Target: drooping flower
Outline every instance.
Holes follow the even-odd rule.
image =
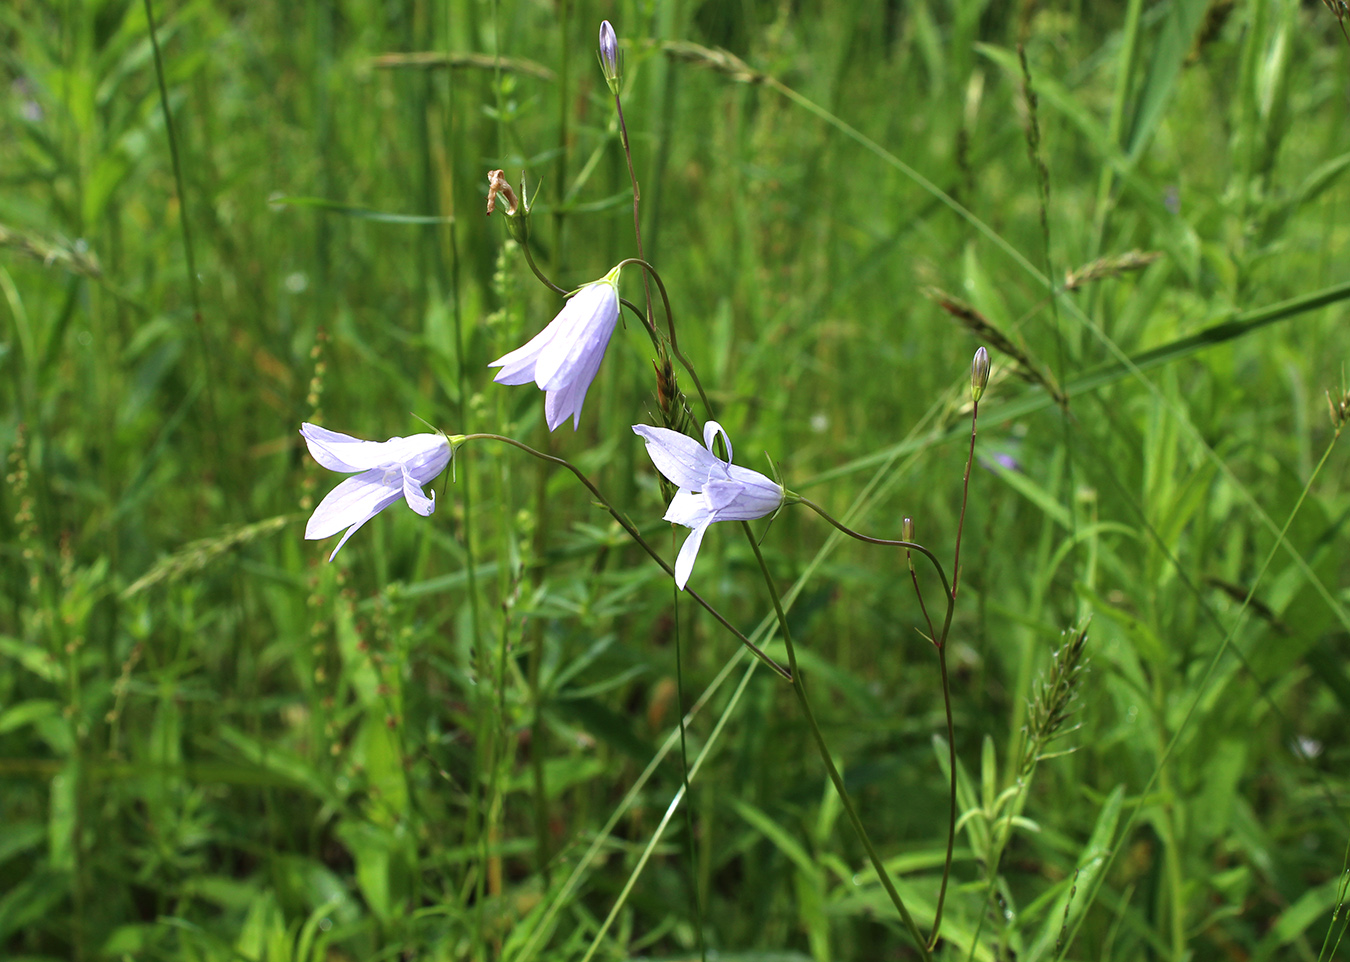
[[[498,383],[516,385],[532,382],[546,392],[545,413],[550,432],[571,416],[576,430],[588,389],[597,372],[618,319],[619,311],[618,280],[621,268],[617,267],[602,279],[584,286],[574,293],[548,326],[523,346],[491,362],[488,366],[502,368],[493,379]]]
[[[306,527],[305,538],[311,540],[327,538],[346,527],[346,532],[328,557],[330,562],[354,532],[374,516],[400,499],[405,499],[412,510],[425,517],[435,511],[434,492],[428,497],[422,487],[441,473],[452,459],[452,446],[442,434],[419,434],[408,437],[395,437],[383,442],[364,441],[305,422],[300,431],[314,460],[328,470],[355,475],[344,480],[327,495],[315,509]]]
[[[675,566],[675,583],[683,591],[690,575],[704,534],[711,523],[728,520],[752,520],[771,514],[783,504],[785,493],[782,486],[763,474],[731,464],[732,448],[725,430],[714,420],[704,426],[704,445],[689,437],[669,429],[645,425],[633,425],[633,431],[644,439],[652,463],[678,489],[663,519],[691,528],[691,533],[680,549]],[[728,460],[723,460],[714,453],[714,443],[718,434],[725,440]]]

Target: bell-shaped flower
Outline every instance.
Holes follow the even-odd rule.
[[[618,280],[621,269],[617,267],[602,279],[584,286],[574,293],[549,325],[523,346],[490,363],[489,367],[501,367],[494,379],[498,384],[517,385],[532,382],[546,392],[545,413],[550,432],[571,416],[576,430],[588,389],[597,372],[619,316]]]
[[[305,422],[300,431],[314,460],[328,470],[355,475],[344,480],[327,495],[315,509],[306,527],[305,538],[311,540],[327,538],[345,528],[346,532],[329,557],[330,562],[354,532],[374,516],[400,499],[406,500],[410,509],[423,516],[430,516],[435,510],[434,492],[428,497],[422,487],[439,475],[451,461],[453,447],[442,434],[419,434],[408,437],[395,437],[383,442],[364,441]]]
[[[785,493],[782,486],[763,474],[731,464],[732,448],[725,430],[714,420],[704,426],[704,444],[673,430],[645,425],[633,425],[633,431],[644,439],[649,456],[660,473],[678,488],[663,519],[691,528],[691,533],[679,551],[675,566],[675,583],[683,591],[688,580],[705,532],[713,522],[729,520],[752,520],[771,514],[783,504]],[[714,453],[714,443],[719,433],[726,444],[727,460],[723,460]]]

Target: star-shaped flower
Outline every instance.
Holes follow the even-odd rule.
[[[440,434],[419,434],[408,437],[395,437],[383,442],[364,441],[305,422],[300,431],[313,458],[325,469],[355,475],[344,480],[327,495],[315,509],[306,527],[305,538],[311,540],[326,538],[346,528],[345,534],[329,556],[330,562],[354,532],[374,516],[400,499],[405,499],[412,510],[425,517],[435,511],[434,492],[428,497],[422,487],[441,473],[452,459],[452,448],[446,437]]]
[[[602,279],[584,286],[574,293],[548,326],[523,346],[490,363],[489,367],[501,367],[494,379],[498,384],[517,385],[532,382],[546,392],[545,415],[550,432],[571,416],[576,430],[588,389],[597,372],[619,316],[618,280],[621,269],[617,267]]]
[[[683,591],[690,575],[704,534],[711,523],[727,520],[751,520],[771,514],[783,504],[785,493],[783,487],[763,474],[731,464],[732,448],[725,430],[714,420],[704,426],[704,445],[676,431],[645,425],[633,425],[633,431],[645,440],[648,453],[657,469],[678,488],[663,519],[691,528],[691,534],[680,549],[675,566],[675,583]],[[728,458],[724,461],[715,454],[713,447],[718,433],[725,440]]]

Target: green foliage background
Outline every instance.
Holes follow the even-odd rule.
[[[718,959],[916,959],[840,808],[790,691],[686,600],[676,614],[670,584],[569,475],[484,441],[461,448],[429,521],[396,506],[362,529],[333,563],[301,534],[308,508],[337,480],[303,454],[301,421],[375,439],[427,430],[506,433],[573,461],[673,556],[655,476],[629,426],[654,414],[651,348],[636,323],[616,333],[578,430],[544,431],[539,391],[493,385],[486,364],[539,330],[560,307],[483,208],[489,168],[529,179],[538,263],[569,289],[634,254],[629,179],[594,48],[605,16],[625,42],[624,104],[642,196],[645,249],[671,291],[680,334],[746,466],[780,465],[785,482],[875,536],[897,538],[905,515],[941,558],[953,552],[968,434],[967,365],[978,340],[923,293],[935,286],[969,303],[1070,396],[1065,409],[1000,351],[981,415],[950,652],[961,818],[939,959],[1331,959],[1345,923],[1347,641],[1346,460],[1325,407],[1345,390],[1350,44],[1327,6],[1275,0],[1084,3],[465,0],[159,3],[153,9],[182,182],[176,183],[145,3],[15,0],[1,8],[0,436],[8,461],[0,518],[0,955],[7,959],[558,959],[698,956],[697,925]],[[903,558],[837,537],[797,506],[756,530],[783,589],[822,727],[871,833],[921,924],[931,924],[947,836],[947,767],[942,688]],[[709,532],[692,584],[782,658],[752,553],[726,524]],[[1022,766],[1029,703],[1064,630],[1092,618],[1073,715],[1038,766]],[[679,631],[689,732],[693,839],[680,812],[674,632]],[[1137,250],[1160,258],[1066,290],[1065,272]]]

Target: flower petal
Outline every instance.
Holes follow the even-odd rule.
[[[744,485],[735,481],[713,479],[706,483],[702,493],[708,509],[713,513],[721,513],[735,502],[744,490]]]
[[[430,498],[424,493],[418,479],[405,466],[402,473],[402,494],[411,509],[421,516],[429,516],[435,511],[435,503],[434,490]]]
[[[374,514],[354,524],[348,528],[330,554],[327,560],[331,563],[338,552],[358,529],[359,530]]]
[[[361,524],[403,496],[399,472],[391,473],[381,468],[376,468],[344,480],[327,495],[316,508],[307,524],[305,538],[309,540],[319,540],[328,537],[349,526]]]
[[[569,415],[573,418],[574,431],[578,428],[580,415],[590,386],[597,372],[603,356],[603,351],[584,359],[585,366],[574,372],[574,376],[568,383],[548,390],[546,394],[545,413],[550,432],[565,421]]]
[[[709,522],[713,516],[702,493],[695,493],[685,489],[679,489],[673,498],[662,520],[693,528]]]
[[[711,420],[704,425],[704,444],[711,455],[717,457],[714,445],[716,436],[720,434],[725,442],[726,456],[725,463],[729,464],[733,459],[732,446],[728,435],[724,428],[718,422]]]
[[[306,422],[302,424],[300,431],[314,460],[326,469],[342,473],[356,473],[375,465],[366,463],[362,447],[376,442],[365,441]]]
[[[616,286],[606,281],[600,281],[583,287],[565,306],[553,323],[565,325],[540,354],[535,370],[535,382],[542,390],[555,390],[572,382],[586,368],[596,369],[606,349],[618,318],[618,299]]]
[[[658,471],[679,488],[700,491],[713,473],[724,478],[726,465],[695,440],[670,429],[645,425],[633,425],[633,432],[644,439],[650,457]]]
[[[444,452],[447,456],[437,473],[448,463],[449,442],[441,435],[426,433],[405,437],[394,437],[383,442],[365,441],[305,422],[300,430],[315,461],[327,469],[342,473],[357,473],[381,466],[399,463],[431,464]]]
[[[729,503],[716,510],[716,520],[750,520],[766,516],[777,510],[782,505],[784,494],[782,486],[768,477],[753,470],[730,464],[728,468],[729,482],[739,489],[734,499]]]
[[[534,380],[537,360],[540,354],[558,334],[557,318],[548,325],[523,346],[491,362],[488,366],[502,368],[494,378],[495,382],[510,385],[516,385],[528,383]]]
[[[678,588],[684,590],[693,568],[704,535],[711,521],[709,520],[694,528],[682,546],[677,556],[675,567],[675,581]]]

